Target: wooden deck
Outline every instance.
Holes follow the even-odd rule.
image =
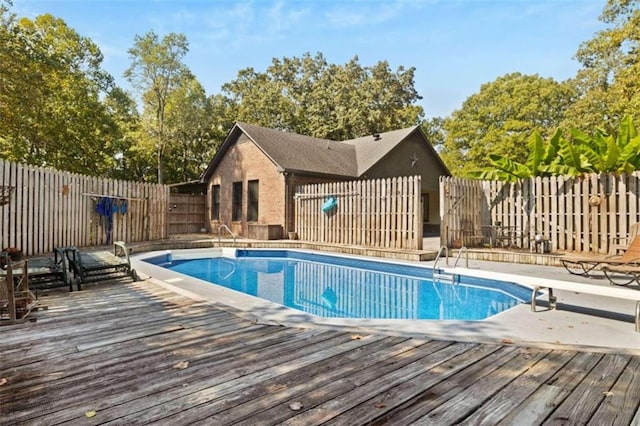
[[[0,424],[112,423],[129,425],[142,423],[179,424],[343,424],[502,424],[628,424],[640,420],[640,356],[578,352],[418,339],[322,329],[300,329],[265,324],[235,315],[230,309],[194,301],[147,282],[128,284],[89,285],[83,292],[65,293],[41,298],[50,310],[37,312],[38,322],[0,328]]]

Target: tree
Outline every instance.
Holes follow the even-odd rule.
[[[166,171],[166,181],[171,182],[183,182],[198,178],[202,173],[213,156],[219,144],[212,143],[212,106],[206,96],[204,88],[195,78],[185,78],[180,86],[173,91],[168,99],[166,107],[166,120],[167,136],[170,148],[167,152]]]
[[[421,127],[426,136],[428,141],[433,145],[438,152],[442,150],[446,139],[446,135],[445,131],[443,127],[444,123],[444,119],[440,117],[434,117],[429,119],[425,119],[421,124]]]
[[[493,82],[482,85],[479,93],[473,95],[464,102],[462,107],[445,120],[443,126],[446,136],[441,155],[443,159],[453,174],[464,176],[472,171],[489,165],[489,155],[494,154],[523,161],[527,157],[528,151],[526,139],[533,131],[537,131],[544,137],[550,135],[560,124],[565,111],[574,99],[575,93],[567,84],[557,82],[550,78],[543,78],[537,75],[525,75],[518,73],[512,73],[498,78]]]
[[[80,36],[62,21],[48,14],[39,16],[32,20],[25,18],[19,19],[4,7],[0,7],[0,114],[0,156],[7,159],[35,165],[48,166],[80,173],[93,174],[105,173],[112,166],[113,153],[105,141],[119,132],[101,99],[113,86],[111,77],[101,69],[102,55],[96,45],[87,38]]]
[[[125,180],[146,180],[147,174],[146,170],[150,168],[145,159],[140,157],[135,149],[140,126],[140,118],[135,101],[126,92],[119,88],[115,88],[109,92],[104,101],[107,112],[112,119],[117,130],[112,135],[106,142],[114,153],[113,158],[113,167],[108,175],[113,178]],[[151,164],[155,176],[155,167]]]
[[[565,121],[566,125],[591,128],[602,127],[607,131],[612,131],[624,115],[631,115],[633,119],[640,119],[640,15],[639,0],[608,0],[608,1],[599,19],[609,26],[595,35],[592,39],[581,44],[575,57],[584,65],[572,82],[580,94],[579,99],[568,109]]]
[[[363,67],[356,56],[343,66],[328,64],[321,52],[313,57],[308,53],[299,58],[274,59],[265,72],[257,72],[252,68],[241,70],[235,80],[224,85],[222,91],[227,98],[233,115],[236,120],[323,138],[342,140],[418,124],[423,114],[422,108],[414,104],[420,97],[414,87],[414,68],[399,67],[396,71],[391,70],[387,61],[382,61],[370,67]]]
[[[124,75],[142,97],[143,107],[142,125],[147,134],[147,139],[152,145],[156,156],[157,176],[157,182],[163,184],[164,157],[170,140],[167,136],[165,127],[167,115],[166,107],[170,96],[183,82],[185,78],[193,78],[190,72],[182,61],[188,50],[188,43],[184,34],[171,33],[160,39],[153,31],[141,36],[135,36],[134,47],[128,51],[132,62],[131,66],[126,70]]]
[[[492,180],[514,181],[539,176],[549,176],[562,175],[574,177],[589,173],[610,173],[614,172],[631,173],[636,170],[640,169],[640,138],[632,120],[631,116],[626,116],[621,120],[618,131],[608,134],[599,128],[591,136],[577,129],[571,129],[571,139],[564,139],[559,128],[546,143],[537,131],[533,132],[528,140],[530,151],[526,162],[522,163],[497,154],[490,154],[491,167],[469,173],[471,177]]]

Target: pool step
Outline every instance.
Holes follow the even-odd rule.
[[[446,282],[451,284],[455,283],[456,279],[456,278],[455,274],[453,274],[442,272],[434,272],[433,275],[433,280],[436,281]]]

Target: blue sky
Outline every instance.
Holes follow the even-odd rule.
[[[607,0],[434,0],[284,1],[126,0],[14,0],[13,13],[31,18],[47,12],[62,19],[79,33],[92,39],[100,48],[105,58],[103,65],[126,90],[130,88],[121,75],[130,63],[127,51],[132,47],[135,34],[142,35],[152,30],[161,36],[170,32],[185,33],[191,47],[184,61],[210,94],[219,93],[221,85],[236,78],[238,70],[250,67],[263,72],[274,58],[291,57],[322,52],[330,63],[343,64],[357,55],[362,65],[371,65],[386,59],[393,70],[400,66],[416,68],[415,84],[427,117],[446,116],[460,107],[466,98],[480,90],[480,86],[508,73],[518,72],[563,80],[574,76],[579,66],[573,58],[580,43],[587,40],[604,27],[598,18]]]

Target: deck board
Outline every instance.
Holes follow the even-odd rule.
[[[458,422],[468,424],[628,424],[640,417],[640,356],[543,349],[508,345],[455,342],[369,334],[356,330],[306,329],[259,323],[229,307],[189,299],[149,282],[92,284],[81,292],[41,293],[41,302],[50,308],[33,314],[38,321],[0,328],[0,398],[0,424],[58,424],[66,422],[88,424],[274,424],[448,424]],[[87,418],[85,412],[96,411],[95,417]],[[301,403],[299,410],[292,409],[292,403]]]

